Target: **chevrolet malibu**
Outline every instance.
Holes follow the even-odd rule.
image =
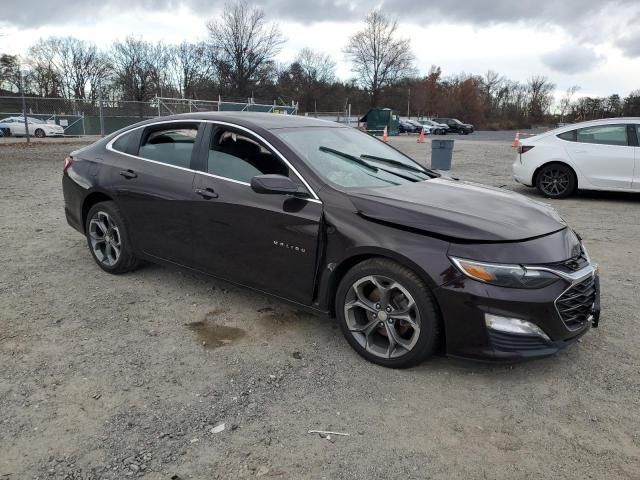
[[[65,160],[63,180],[66,219],[70,225],[87,237],[88,248],[99,268],[117,275],[135,270],[141,260],[177,266],[206,273],[280,298],[337,319],[349,344],[364,358],[387,367],[407,367],[443,350],[451,356],[482,360],[514,361],[551,355],[573,342],[599,322],[599,286],[597,270],[580,239],[553,209],[523,196],[446,177],[425,168],[388,145],[356,129],[316,119],[268,114],[219,112],[177,115],[135,124],[73,153]]]

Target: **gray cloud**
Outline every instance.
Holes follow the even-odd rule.
[[[380,0],[380,4],[384,10],[399,16],[401,20],[424,24],[442,20],[479,25],[497,23],[520,22],[553,25],[569,28],[583,19],[592,18],[600,12],[626,12],[625,16],[640,11],[640,6],[636,0],[565,0],[561,2],[554,0],[496,0],[490,1],[464,0],[408,4],[405,0]],[[180,6],[186,6],[206,18],[223,8],[224,1],[198,0],[66,0],[44,8],[41,2],[18,0],[4,0],[0,22],[21,27],[90,21],[110,10],[125,11],[133,7],[137,10],[170,11]],[[286,19],[309,23],[325,20],[344,21],[360,19],[376,4],[363,0],[260,0],[252,2],[263,7],[271,19]]]
[[[379,6],[385,11],[398,16],[401,21],[425,26],[438,22],[470,24],[478,26],[515,23],[531,26],[559,28],[569,34],[573,42],[580,44],[585,41],[594,44],[612,40],[630,57],[640,56],[640,32],[625,36],[621,33],[635,27],[634,17],[640,18],[640,2],[636,0],[520,0],[494,0],[490,1],[462,0],[408,3],[404,0],[378,0],[374,3],[363,0],[253,0],[248,0],[264,9],[269,20],[301,22],[307,24],[323,21],[352,21],[362,19],[372,7]],[[144,11],[169,12],[181,7],[189,8],[204,20],[214,17],[224,8],[225,0],[65,0],[43,8],[41,2],[22,0],[2,0],[0,26],[13,26],[19,28],[32,28],[43,26],[69,27],[68,34],[73,35],[73,26],[106,19],[115,14],[120,15],[124,12],[137,16],[144,23]],[[577,56],[568,51],[558,51],[545,56],[544,62],[558,72],[575,73],[587,70],[597,62],[593,53],[582,49]]]
[[[620,48],[627,57],[633,58],[640,57],[640,29],[632,33],[621,38],[616,42],[616,46]]]
[[[570,44],[543,55],[541,59],[546,66],[555,71],[566,74],[574,74],[586,72],[590,70],[598,64],[603,58],[596,54],[591,48],[575,44]]]

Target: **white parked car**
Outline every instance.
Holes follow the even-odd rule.
[[[430,128],[433,132],[435,134],[439,134],[443,135],[447,134],[448,130],[449,130],[449,126],[445,124],[432,121],[433,120],[422,120],[421,123],[426,127]]]
[[[515,180],[527,186],[535,186],[544,195],[551,198],[565,198],[579,189],[617,191],[640,192],[640,118],[634,118],[610,118],[568,125],[521,141],[516,159],[512,166]]]
[[[29,132],[30,135],[40,138],[47,136],[53,136],[64,135],[64,128],[55,124],[50,124],[42,120],[32,117],[27,117]],[[20,116],[8,117],[0,120],[0,123],[6,124],[10,129],[12,136],[25,136],[25,128],[24,117]]]
[[[419,133],[420,129],[422,129],[423,130],[425,135],[429,135],[432,133],[432,129],[429,125],[425,125],[415,120],[408,120],[409,123],[413,124],[416,128]]]

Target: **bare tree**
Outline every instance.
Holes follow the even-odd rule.
[[[305,78],[307,85],[311,87],[317,84],[330,83],[335,80],[335,72],[336,64],[329,55],[318,52],[308,48],[303,48],[298,54],[294,62],[300,65],[301,71]]]
[[[530,119],[535,122],[544,120],[544,117],[548,112],[553,102],[553,91],[555,87],[554,83],[550,82],[548,78],[544,76],[531,76],[527,82],[527,91],[528,111]]]
[[[559,111],[560,117],[560,121],[563,122],[565,117],[570,110],[572,105],[574,95],[581,89],[578,85],[573,85],[566,90],[565,95],[561,99],[559,104],[560,112]]]
[[[488,70],[481,80],[484,88],[488,105],[488,109],[490,114],[495,110],[499,101],[499,95],[501,91],[501,88],[505,80],[500,74],[492,70]]]
[[[377,106],[381,90],[394,83],[403,77],[411,75],[413,71],[414,56],[411,52],[409,40],[395,38],[398,27],[397,20],[389,17],[377,10],[372,10],[365,19],[365,27],[350,38],[344,52],[352,63],[352,70],[357,76],[358,82],[369,91],[371,104]]]
[[[20,69],[18,57],[14,55],[2,54],[0,56],[0,89],[4,89],[12,91],[16,91],[19,89],[20,79]]]
[[[209,31],[212,46],[217,52],[219,56],[217,60],[218,73],[220,80],[224,82],[236,93],[242,96],[249,96],[252,87],[266,81],[275,74],[274,59],[281,49],[284,39],[277,24],[267,24],[263,9],[251,6],[244,0],[240,0],[234,3],[226,3],[221,20],[208,22],[207,27]]]
[[[164,70],[166,66],[166,50],[160,45],[154,45],[148,42],[131,37],[127,37],[124,41],[114,43],[112,51],[112,61],[114,72],[114,84],[119,90],[123,98],[142,102],[148,100],[161,93],[162,82],[165,75]]]
[[[210,46],[203,42],[195,44],[184,42],[169,48],[169,73],[171,84],[182,98],[197,98],[197,89],[207,80],[213,76],[215,59],[214,54]]]
[[[106,56],[99,52],[95,45],[72,37],[51,37],[37,41],[29,50],[30,63],[39,85],[39,89],[50,93],[56,90],[56,82],[61,87],[62,93],[66,98],[91,98],[95,96],[91,92],[100,81],[110,73],[110,65]]]

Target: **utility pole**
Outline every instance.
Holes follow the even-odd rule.
[[[409,86],[408,90],[408,94],[407,111],[407,116],[410,120],[410,108],[411,90]]]
[[[103,106],[102,93],[101,82],[99,82],[98,85],[98,98],[99,110],[100,130],[100,134],[103,138],[105,135],[104,130],[104,123]]]
[[[27,143],[30,143],[30,135],[28,125],[25,96],[24,91],[24,81],[23,72],[21,66],[19,66],[19,80],[20,94],[22,98],[22,104],[23,120],[24,122],[26,139]]]

